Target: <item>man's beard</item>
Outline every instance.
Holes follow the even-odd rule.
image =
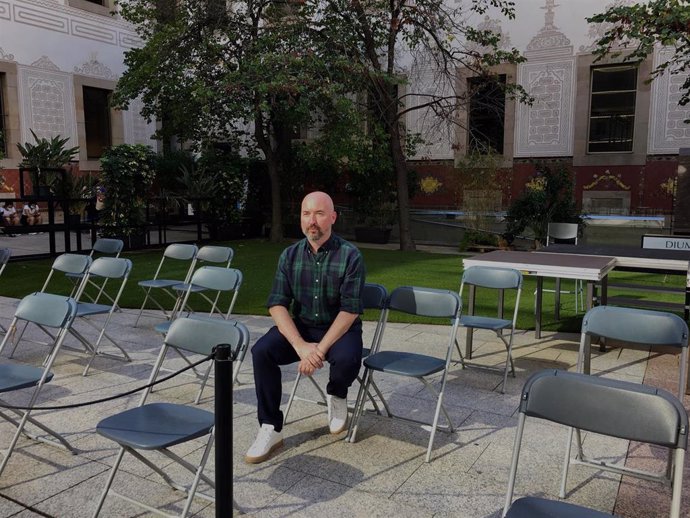
[[[321,228],[316,225],[310,225],[304,233],[308,240],[313,241],[318,241],[325,235]]]

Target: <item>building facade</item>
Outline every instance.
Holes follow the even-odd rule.
[[[156,143],[150,138],[156,127],[139,115],[140,106],[135,102],[125,111],[109,109],[108,99],[124,69],[123,57],[126,50],[141,43],[130,25],[111,13],[116,8],[114,0],[0,0],[0,129],[5,159],[1,163],[7,184],[6,190],[18,191],[18,163],[22,160],[15,143],[34,142],[32,131],[39,137],[51,138],[57,135],[69,139],[67,146],[79,146],[78,168],[82,171],[95,171],[99,169],[99,159],[104,148],[121,143],[142,143],[155,147]]]
[[[503,209],[524,189],[525,184],[535,174],[535,162],[564,164],[573,171],[577,201],[585,212],[604,214],[656,214],[672,212],[679,148],[690,147],[690,126],[682,121],[690,118],[690,106],[679,107],[680,89],[685,77],[667,73],[650,82],[650,72],[660,63],[671,58],[671,49],[659,48],[639,66],[608,57],[597,62],[593,53],[595,41],[604,34],[606,26],[587,24],[585,18],[608,8],[597,0],[581,0],[556,4],[554,0],[526,0],[516,3],[517,18],[509,22],[486,15],[477,26],[500,32],[503,47],[515,46],[525,55],[526,63],[500,67],[495,71],[505,80],[518,82],[535,100],[531,106],[503,98],[493,100],[500,109],[491,114],[470,108],[459,111],[456,130],[431,124],[423,111],[410,112],[407,122],[409,130],[421,132],[429,143],[420,147],[412,163],[424,183],[434,188],[421,191],[413,200],[417,206],[452,206],[472,194],[457,181],[458,165],[481,139],[498,153],[506,180],[503,186],[487,190],[485,194],[501,200]],[[412,70],[411,88],[424,88],[425,80],[433,89],[432,71]],[[459,90],[472,87],[472,78],[459,74]],[[616,0],[616,4],[633,3],[628,0]],[[534,20],[543,20],[540,28]]]

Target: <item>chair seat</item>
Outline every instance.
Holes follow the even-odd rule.
[[[611,518],[612,515],[577,505],[561,501],[548,500],[536,497],[524,497],[515,501],[511,506],[505,518]]]
[[[191,285],[187,283],[180,283],[173,286],[172,289],[176,291],[183,292],[189,290],[194,293],[202,292],[203,291],[207,291],[207,288],[201,286],[195,285]]]
[[[438,372],[443,371],[445,367],[445,361],[441,359],[424,355],[413,353],[394,351],[382,351],[375,354],[368,356],[364,359],[364,365],[373,370],[405,376],[412,377],[423,377]]]
[[[137,449],[151,450],[165,448],[209,434],[214,425],[214,414],[200,408],[170,403],[153,403],[125,411],[102,420],[98,424],[96,429],[98,433],[122,445]]]
[[[138,282],[139,286],[147,288],[168,288],[180,284],[180,280],[166,279],[150,279],[148,280],[143,280]]]
[[[7,392],[35,386],[38,382],[43,374],[43,369],[38,368],[26,365],[2,364],[0,367],[0,392]],[[52,380],[53,374],[50,372],[46,378],[46,382]]]
[[[481,316],[464,315],[460,317],[459,326],[482,329],[495,330],[510,328],[512,325],[512,320],[503,319]]]
[[[103,304],[85,303],[79,302],[77,308],[77,317],[80,317],[98,314],[102,314],[107,313],[111,310],[112,306]]]

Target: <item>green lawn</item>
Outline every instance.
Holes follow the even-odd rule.
[[[367,269],[367,281],[382,284],[389,290],[402,285],[413,285],[458,290],[462,268],[461,256],[418,252],[407,252],[373,249],[362,249]],[[290,243],[276,244],[258,240],[228,242],[236,250],[232,266],[243,271],[244,280],[235,309],[236,314],[267,314],[264,304],[270,289],[279,253]],[[9,263],[0,282],[0,295],[18,298],[40,289],[46,277],[52,260],[28,260]],[[161,250],[127,252],[122,256],[131,259],[134,265],[131,277],[121,300],[121,306],[130,308],[139,307],[143,299],[143,290],[136,285],[138,280],[152,278],[161,256]],[[543,324],[545,330],[579,331],[582,314],[574,314],[574,295],[562,295],[561,322],[553,321],[553,294],[545,294]],[[525,277],[518,322],[518,328],[529,329],[535,327],[533,314],[535,282],[534,278]],[[609,276],[611,282],[633,279],[637,282],[680,287],[684,286],[684,276],[670,276],[666,279],[660,275],[615,272]],[[682,295],[651,294],[644,292],[626,292],[626,296],[681,302]],[[497,301],[490,295],[479,292],[477,299],[477,312],[492,311]],[[69,293],[70,286],[64,276],[59,275],[51,283],[49,291],[55,293]],[[166,276],[183,277],[183,272],[181,268],[176,271],[170,269]],[[563,280],[562,289],[572,289],[575,281]],[[513,311],[514,299],[507,298],[505,311]],[[202,312],[208,308],[197,301],[192,305]],[[619,291],[609,290],[609,295],[615,295]],[[553,286],[547,279],[546,287]],[[424,322],[422,318],[413,321]]]

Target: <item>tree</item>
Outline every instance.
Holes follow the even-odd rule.
[[[652,79],[668,70],[672,73],[682,73],[690,71],[690,3],[686,0],[652,0],[648,2],[629,5],[613,5],[604,12],[587,19],[588,23],[603,23],[608,25],[604,34],[597,42],[596,54],[601,58],[608,53],[615,57],[625,53],[624,60],[637,63],[644,60],[653,52],[655,45],[659,44],[673,48],[673,57],[668,61],[658,64],[651,74]],[[684,106],[690,102],[690,75],[688,75],[681,88],[680,106]]]
[[[276,2],[267,0],[236,2],[219,17],[215,1],[178,0],[173,12],[162,18],[158,8],[161,0],[122,0],[121,15],[134,24],[144,43],[143,47],[127,52],[125,59],[127,69],[118,84],[114,101],[124,108],[132,100],[140,96],[144,106],[143,115],[164,121],[159,136],[167,139],[173,136],[203,146],[210,142],[225,141],[246,149],[250,155],[262,154],[266,162],[271,185],[271,241],[282,239],[281,180],[289,160],[291,144],[296,128],[313,126],[321,114],[348,108],[346,92],[353,90],[353,78],[346,57],[333,52],[321,39],[311,40],[310,7],[300,2]]]
[[[319,2],[316,7],[320,24],[318,32],[352,61],[353,69],[358,69],[368,96],[368,105],[372,115],[385,131],[385,141],[380,143],[387,147],[395,170],[401,246],[402,250],[415,250],[415,245],[410,230],[407,156],[405,152],[406,132],[402,125],[406,113],[415,110],[431,110],[439,121],[456,123],[457,108],[468,105],[469,97],[459,89],[459,72],[466,71],[498,84],[497,77],[491,73],[491,68],[501,63],[520,63],[523,59],[516,49],[502,50],[500,46],[500,35],[490,30],[477,29],[472,24],[471,16],[484,14],[492,7],[508,18],[514,18],[514,3],[509,0],[466,0],[462,2],[450,2],[441,0],[332,0],[327,2]],[[401,72],[401,62],[414,52],[422,52],[425,63],[436,70],[438,84],[443,86],[436,93],[416,91]],[[522,101],[529,98],[516,84],[500,85],[509,94],[518,94]],[[420,104],[411,104],[412,96],[424,99]]]

